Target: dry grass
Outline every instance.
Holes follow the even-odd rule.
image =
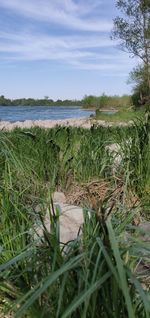
[[[107,195],[110,190],[110,183],[103,180],[94,180],[86,184],[84,183],[80,185],[76,183],[73,183],[65,194],[67,199],[67,202],[70,204],[81,205],[87,206],[93,209],[94,209],[97,204],[97,202],[103,202]]]

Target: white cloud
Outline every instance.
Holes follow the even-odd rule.
[[[78,30],[87,31],[93,31],[97,32],[104,31],[110,31],[112,27],[112,21],[106,19],[98,18],[94,18],[95,9],[99,7],[101,2],[96,1],[92,2],[91,0],[81,0],[78,4],[71,0],[28,0],[24,1],[18,0],[0,0],[0,7],[4,7],[4,8],[13,10],[18,13],[29,18],[44,21],[50,23],[54,23]],[[86,15],[90,13],[90,18]]]
[[[4,28],[0,33],[0,60],[9,62],[26,61],[48,60],[55,61],[71,66],[74,68],[85,70],[98,70],[107,71],[116,70],[117,73],[124,71],[127,73],[133,63],[126,54],[116,50],[114,48],[118,43],[110,40],[109,32],[112,26],[112,21],[96,17],[101,10],[101,5],[105,0],[20,0],[0,0],[0,8],[2,7],[6,9],[19,14],[33,20],[41,21],[50,25],[53,23],[59,24],[58,32],[54,35],[51,31],[45,31],[41,24],[40,25],[41,31],[37,33],[37,28],[38,24],[33,24],[33,28],[29,30],[29,25],[25,21],[20,27],[20,32],[6,32]],[[66,26],[70,29],[74,29],[88,32],[79,32],[68,35],[66,29],[63,33],[67,35],[60,36],[59,33],[61,29],[60,25]],[[92,33],[88,31],[93,31]]]
[[[35,44],[35,43],[40,46],[40,43],[42,46],[49,47],[61,47],[67,49],[74,49],[79,48],[77,49],[94,48],[102,48],[113,47],[118,44],[116,43],[118,42],[113,41],[108,37],[100,35],[99,36],[95,35],[90,36],[86,35],[82,35],[62,36],[53,36],[41,33],[42,34],[38,34],[31,32],[9,33],[4,31],[0,31],[0,40],[3,41],[8,40],[7,43],[16,43],[25,44],[26,42],[31,45]]]
[[[73,36],[50,36],[43,34],[34,34],[21,32],[16,34],[4,32],[0,32],[0,46],[1,60],[16,61],[22,60],[27,61],[48,60],[61,62],[63,64],[72,66],[74,68],[85,70],[112,70],[121,71],[129,68],[131,64],[130,60],[126,54],[116,50],[113,48],[114,44],[109,38],[102,36],[101,37],[96,35],[90,36],[77,35]],[[107,54],[103,51],[107,49]]]

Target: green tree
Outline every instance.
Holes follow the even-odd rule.
[[[121,40],[120,44],[121,48],[129,53],[134,57],[138,57],[142,63],[142,69],[145,70],[141,72],[141,75],[144,74],[143,81],[145,82],[148,89],[148,96],[150,96],[150,0],[117,0],[116,7],[121,11],[122,15],[121,17],[116,17],[114,20],[114,28],[112,34],[112,38]],[[133,78],[136,78],[137,73],[136,71]],[[139,69],[138,71],[137,81],[139,78]]]
[[[1,95],[0,98],[0,106],[6,106],[9,105],[7,106],[11,105],[11,100],[7,99],[6,99],[4,95]]]
[[[134,92],[132,96],[132,100],[134,105],[137,106],[144,104],[148,104],[150,99],[149,98],[149,86],[147,80],[147,71],[144,66],[140,65],[137,66],[137,67],[133,69],[133,70],[130,74],[130,78],[129,83],[135,83],[134,90]]]
[[[83,107],[90,108],[95,107],[93,108],[98,108],[100,107],[100,103],[99,98],[92,95],[87,96],[87,94],[82,101]]]

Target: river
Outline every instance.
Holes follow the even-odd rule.
[[[77,118],[89,116],[95,113],[94,111],[82,109],[81,107],[77,106],[0,106],[0,121],[8,121],[12,122],[30,120],[55,120],[60,119]]]

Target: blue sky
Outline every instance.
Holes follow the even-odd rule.
[[[46,95],[53,99],[80,98],[87,94],[99,95],[104,92],[108,94],[122,94],[131,92],[131,86],[127,85],[128,74],[135,65],[135,61],[126,53],[119,50],[117,42],[110,39],[110,35],[113,24],[113,19],[118,13],[115,7],[115,0],[0,0],[0,95],[4,95],[11,98],[24,97],[42,98]]]

